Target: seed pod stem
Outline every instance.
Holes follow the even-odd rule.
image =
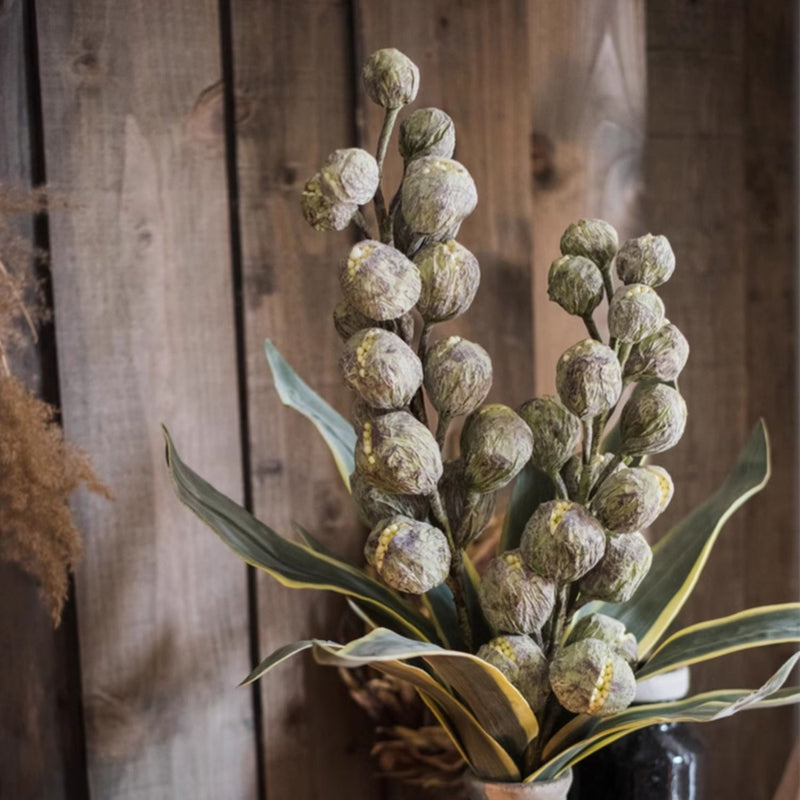
[[[360,210],[356,210],[353,216],[352,221],[358,230],[363,234],[366,239],[372,239],[372,234],[365,218]]]
[[[437,443],[443,452],[446,440],[446,436],[452,417],[443,414],[439,416],[435,436]]]
[[[428,425],[424,399],[423,389],[421,386],[413,398],[410,407],[412,412],[417,419],[424,424]],[[420,337],[418,348],[418,356],[423,364],[427,353],[429,342],[433,327],[433,323],[424,323]],[[437,431],[437,442],[438,440],[438,429]],[[443,446],[439,443],[440,448]]]
[[[563,478],[559,472],[556,471],[550,474],[550,476],[556,488],[558,497],[564,499],[569,499],[569,493]]]
[[[389,141],[401,107],[396,108],[387,108],[377,146],[376,157],[379,173],[379,181],[377,190],[374,197],[374,205],[380,233],[380,241],[389,245],[392,241],[392,228],[390,222],[390,216],[387,212],[386,205],[381,185],[383,166]]]
[[[583,320],[588,332],[592,338],[602,343],[602,338],[595,322],[591,315],[587,315],[582,318]]]
[[[614,293],[614,289],[610,271],[610,263],[601,268],[601,272],[603,279],[606,294],[608,303],[612,298]]]
[[[590,493],[594,494],[609,476],[613,474],[617,467],[622,463],[623,459],[622,455],[618,454],[615,454],[612,460],[603,471],[598,478],[593,487],[590,487]]]

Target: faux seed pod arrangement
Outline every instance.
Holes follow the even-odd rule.
[[[638,681],[744,648],[800,640],[800,603],[749,609],[667,634],[671,624],[697,582],[722,525],[741,504],[765,485],[770,470],[765,426],[759,422],[727,480],[708,500],[650,546],[642,531],[656,522],[673,497],[673,482],[667,471],[648,460],[679,443],[688,413],[676,383],[690,353],[685,337],[667,318],[657,288],[672,277],[676,261],[667,238],[648,234],[620,244],[614,227],[599,219],[579,220],[567,228],[549,274],[549,298],[585,322],[588,336],[565,351],[556,364],[557,395],[532,399],[517,409],[485,400],[492,384],[492,358],[481,345],[459,337],[434,338],[437,325],[467,312],[479,286],[478,259],[457,241],[460,224],[477,207],[477,190],[467,168],[454,159],[455,133],[451,117],[436,108],[416,109],[399,126],[399,152],[404,165],[402,182],[388,203],[380,186],[384,162],[399,110],[417,97],[420,71],[402,52],[387,48],[371,55],[362,71],[366,93],[386,111],[375,157],[358,147],[335,151],[305,186],[301,201],[304,218],[319,231],[339,231],[354,225],[362,237],[343,259],[340,271],[342,299],[333,311],[334,327],[343,341],[340,372],[353,394],[352,426],[308,387],[268,341],[267,356],[281,399],[308,417],[324,437],[369,534],[364,551],[369,571],[338,559],[303,530],[300,543],[282,537],[198,477],[181,459],[167,433],[167,462],[177,496],[246,561],[293,588],[321,588],[346,595],[369,632],[347,644],[307,639],[287,645],[266,658],[246,680],[253,681],[289,657],[309,648],[321,664],[350,668],[367,666],[414,686],[473,774],[484,781],[550,781],[605,744],[642,727],[665,721],[710,721],[741,711],[798,702],[800,689],[783,687],[800,653],[790,659],[758,689],[713,691],[666,703],[632,705]],[[514,481],[498,553],[479,578],[465,548],[483,532],[495,510],[495,492]],[[464,416],[458,459],[446,460],[442,452],[448,426]],[[607,342],[593,317],[607,299]],[[365,205],[374,203],[376,230],[371,230]],[[435,425],[426,416],[426,400],[436,413]]]

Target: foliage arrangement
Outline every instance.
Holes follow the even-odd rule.
[[[167,434],[167,460],[177,496],[245,560],[290,587],[323,589],[344,594],[369,631],[349,643],[309,640],[288,644],[266,658],[246,680],[252,681],[292,656],[310,648],[319,663],[352,669],[365,665],[414,687],[472,772],[483,780],[512,782],[553,780],[591,753],[629,732],[663,721],[710,721],[747,709],[798,702],[800,689],[782,687],[800,654],[793,656],[760,689],[712,691],[668,703],[632,705],[638,681],[738,650],[800,639],[800,603],[755,608],[666,634],[690,593],[727,518],[767,482],[770,467],[764,424],[758,424],[727,480],[710,498],[651,546],[641,532],[655,522],[673,497],[671,475],[647,460],[677,444],[684,430],[687,409],[676,385],[690,350],[680,330],[668,320],[656,289],[673,275],[675,259],[667,238],[649,234],[620,244],[614,227],[601,220],[579,220],[565,231],[549,274],[549,298],[584,320],[589,336],[563,353],[556,367],[558,396],[533,398],[517,409],[485,401],[492,382],[491,357],[480,345],[456,336],[432,340],[434,327],[467,311],[481,281],[478,261],[456,238],[462,221],[477,207],[477,191],[467,168],[453,159],[455,136],[453,121],[441,109],[416,109],[399,126],[399,151],[404,164],[402,183],[388,204],[380,187],[384,161],[398,112],[418,94],[419,71],[404,54],[389,48],[372,54],[363,70],[364,87],[371,99],[386,110],[375,158],[358,147],[335,151],[307,184],[302,198],[303,216],[317,230],[343,230],[353,223],[363,236],[351,249],[339,275],[344,299],[334,309],[334,324],[344,343],[340,368],[354,395],[353,426],[336,413],[297,376],[269,341],[266,354],[282,400],[308,417],[323,435],[363,520],[371,528],[364,551],[371,573],[339,560],[303,530],[301,544],[283,538],[206,483],[182,461]],[[514,483],[497,554],[480,577],[465,552],[493,516],[497,490]],[[458,457],[445,459],[446,431],[457,417],[465,417]],[[373,200],[378,238],[373,238],[364,207]],[[594,315],[608,300],[605,341]]]

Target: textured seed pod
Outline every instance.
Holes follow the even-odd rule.
[[[394,516],[378,522],[372,530],[365,545],[365,556],[369,564],[374,567],[385,583],[396,590],[417,595],[425,593],[444,582],[449,574],[451,555],[447,539],[443,532],[431,525],[405,516]]]
[[[577,453],[567,461],[561,472],[570,498],[576,498],[580,490],[580,484],[583,468],[583,462],[581,453]],[[590,476],[588,480],[588,489],[591,490],[614,458],[612,453],[594,455],[589,464]],[[613,470],[612,475],[625,467],[620,464]]]
[[[652,550],[640,532],[608,537],[604,556],[593,569],[581,579],[579,585],[581,592],[590,598],[612,603],[626,602],[631,599],[649,570],[652,563]]]
[[[664,321],[664,303],[652,288],[643,284],[632,284],[618,288],[609,304],[608,317],[609,334],[622,342],[631,343],[638,342],[656,332]]]
[[[371,154],[360,148],[338,149],[330,154],[320,172],[321,179],[320,184],[323,193],[340,203],[363,205],[371,201],[377,190],[379,182],[379,172],[377,162]]]
[[[653,471],[642,467],[625,468],[606,479],[598,489],[592,501],[592,511],[609,533],[631,533],[647,527],[656,519],[662,509],[663,501],[662,486],[660,476]]]
[[[545,473],[552,474],[559,471],[570,458],[579,444],[581,437],[581,423],[555,396],[543,396],[526,402],[520,408],[518,413],[531,429],[533,436],[531,463]]]
[[[354,430],[359,431],[366,422],[372,422],[394,409],[380,409],[372,407],[356,394],[351,405],[351,419]]]
[[[535,572],[554,581],[575,581],[594,567],[603,555],[606,537],[600,524],[582,505],[566,500],[554,500],[540,505],[528,521],[523,531],[521,542],[521,551],[526,565]]]
[[[638,381],[653,380],[667,382],[676,380],[684,368],[689,356],[689,345],[685,337],[675,325],[666,321],[656,332],[638,342],[632,349],[624,368],[623,377],[629,381]]]
[[[447,158],[451,158],[455,148],[455,129],[453,121],[449,115],[437,108],[422,108],[414,111],[406,118],[400,126],[398,146],[400,154],[406,163],[420,157],[433,156]]]
[[[636,663],[638,657],[637,648],[637,642],[635,636],[627,631],[624,624],[618,620],[606,615],[598,613],[594,613],[580,619],[573,627],[567,640],[567,645],[587,638],[599,640],[609,645],[623,658],[630,664]]]
[[[412,314],[407,314],[395,320],[376,321],[366,316],[350,305],[346,300],[342,300],[335,307],[333,313],[334,326],[341,339],[346,342],[352,335],[367,328],[381,328],[395,332],[407,343],[413,339],[414,333],[414,322]]]
[[[490,562],[481,579],[479,593],[481,605],[488,622],[497,632],[517,634],[532,634],[540,630],[552,612],[555,600],[555,586],[553,582],[540,576],[525,566],[518,549],[500,554]]]
[[[530,458],[532,447],[531,431],[522,419],[510,408],[501,404],[489,404],[474,412],[467,420],[462,430],[460,444],[466,484],[471,490],[482,493],[493,492],[509,483],[521,470]]]
[[[376,487],[370,485],[355,472],[350,475],[351,494],[360,518],[370,528],[376,525],[381,520],[398,515],[423,520],[428,516],[429,506],[426,498],[415,495],[390,494]]]
[[[659,484],[659,494],[660,498],[659,509],[659,514],[665,510],[671,501],[674,493],[674,484],[669,473],[662,467],[651,465],[646,465],[642,468],[655,475]]]
[[[675,269],[675,257],[669,242],[665,236],[647,234],[627,241],[620,248],[616,258],[616,268],[618,276],[625,284],[645,284],[655,288],[669,280]]]
[[[457,545],[464,547],[481,533],[489,523],[494,513],[496,503],[495,494],[474,495],[468,503],[469,494],[463,474],[464,467],[461,459],[445,462],[442,477],[439,482],[439,490]]]
[[[390,493],[428,496],[435,490],[443,468],[439,448],[429,429],[406,411],[393,411],[365,423],[361,430],[356,444],[355,459],[357,472],[368,483]]]
[[[432,156],[416,159],[408,165],[401,192],[401,209],[405,222],[411,230],[419,234],[435,235],[447,231],[460,224],[477,206],[477,192],[473,179],[465,167],[455,160]]]
[[[587,420],[607,411],[618,401],[622,388],[622,379],[620,366],[617,358],[612,349],[605,345],[592,339],[586,339],[572,346],[563,353],[558,362],[556,379],[558,394],[563,404],[572,412],[581,419]]]
[[[559,651],[550,668],[550,684],[560,704],[571,713],[605,716],[617,713],[627,708],[634,699],[636,688],[636,682],[631,666],[606,643],[595,639],[587,638],[566,646]]]
[[[590,259],[603,270],[609,265],[617,250],[618,244],[618,236],[616,231],[609,223],[599,219],[582,219],[570,225],[565,231],[561,239],[560,246],[562,254],[583,256]]]
[[[565,255],[552,262],[548,275],[548,297],[562,307],[567,313],[583,317],[591,314],[604,298],[604,285],[601,271],[593,261],[583,256]]]
[[[620,420],[621,448],[626,455],[637,456],[661,453],[673,447],[680,439],[685,428],[687,413],[685,402],[678,391],[664,384],[638,384],[623,408]]]
[[[401,107],[415,100],[418,91],[420,77],[418,67],[405,55],[395,48],[386,48],[375,51],[367,60],[362,71],[362,79],[368,95],[377,105],[392,109]]]
[[[471,252],[453,239],[424,247],[413,259],[419,271],[422,287],[417,307],[424,320],[431,322],[442,322],[458,316],[466,312],[474,300],[480,281],[480,268],[477,260]]]
[[[372,407],[380,409],[399,409],[407,406],[422,384],[423,376],[422,363],[412,349],[395,334],[379,328],[368,328],[355,334],[346,342],[340,361],[340,366],[346,385]]]
[[[492,385],[492,364],[489,355],[481,346],[457,336],[452,336],[436,342],[427,353],[424,365],[424,383],[430,400],[440,417],[449,418],[472,413],[482,404]]]
[[[353,203],[341,203],[322,192],[321,173],[316,173],[305,185],[301,198],[301,207],[305,220],[317,231],[341,231],[349,225],[357,209],[357,205]]]
[[[351,306],[366,316],[379,321],[391,320],[402,316],[411,310],[417,302],[421,289],[419,272],[413,262],[393,247],[373,240],[365,240],[356,244],[351,250],[349,256],[340,273],[340,281],[345,298]]]
[[[477,655],[500,671],[519,691],[535,712],[543,706],[548,694],[548,666],[546,656],[538,645],[528,636],[506,635],[494,638],[479,649]]]

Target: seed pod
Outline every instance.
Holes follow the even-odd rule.
[[[520,408],[518,413],[530,428],[533,434],[533,442],[531,462],[534,466],[548,474],[557,473],[569,459],[580,442],[581,436],[581,423],[555,396],[545,396],[527,401]]]
[[[667,382],[676,380],[686,364],[689,354],[689,344],[679,329],[666,320],[656,332],[638,342],[632,349],[624,368],[623,377],[629,381],[638,381],[653,380]]]
[[[608,537],[604,556],[593,569],[581,579],[579,585],[581,592],[590,598],[612,603],[626,602],[631,599],[649,570],[652,563],[652,550],[640,532]]]
[[[419,86],[419,68],[405,55],[395,48],[386,48],[375,51],[367,60],[362,70],[362,79],[368,95],[376,104],[388,109],[395,109],[412,102],[416,97]]]
[[[561,472],[570,498],[576,498],[580,490],[580,484],[583,468],[583,462],[581,453],[577,453],[567,461]],[[590,476],[588,480],[588,490],[593,489],[597,481],[614,458],[612,453],[594,455],[589,464]],[[610,474],[614,474],[624,468],[620,463]]]
[[[560,358],[557,365],[557,390],[562,403],[580,419],[587,420],[606,412],[617,403],[622,389],[622,379],[620,366],[616,356],[611,348],[592,339],[586,339],[567,349]]]
[[[611,533],[631,533],[647,527],[656,519],[662,509],[663,496],[660,477],[654,471],[641,467],[623,469],[605,480],[598,489],[592,501],[592,511],[605,528]]]
[[[400,317],[410,311],[418,300],[421,288],[419,272],[413,262],[393,247],[373,240],[365,240],[356,244],[351,250],[348,258],[340,273],[340,280],[345,299],[356,309],[366,316],[379,321],[391,320]]]
[[[659,495],[660,499],[658,513],[661,514],[669,504],[674,494],[674,485],[670,475],[667,470],[661,467],[653,465],[646,465],[642,468],[655,475],[658,481],[659,487]]]
[[[567,645],[587,638],[599,640],[611,646],[615,652],[631,664],[635,663],[638,658],[636,637],[627,631],[624,624],[618,620],[606,615],[598,613],[594,613],[580,619],[573,627],[567,640]]]
[[[390,494],[367,483],[359,476],[357,472],[353,472],[350,477],[350,483],[351,493],[357,510],[362,521],[371,528],[384,519],[399,515],[425,521],[430,507],[424,497],[413,495]]]
[[[399,137],[399,151],[406,164],[419,157],[433,156],[447,158],[451,158],[455,148],[455,129],[452,118],[443,111],[437,108],[422,108],[414,111],[406,118],[400,126]]]
[[[560,247],[562,254],[583,256],[591,260],[601,269],[606,269],[617,251],[618,245],[618,236],[616,231],[609,223],[599,219],[582,219],[570,225],[565,231],[561,238]]]
[[[560,649],[550,668],[550,684],[561,705],[571,713],[605,716],[620,712],[630,705],[634,698],[636,689],[635,677],[629,664],[606,643],[596,639],[586,638]]]
[[[379,182],[379,172],[377,162],[371,154],[360,148],[338,149],[330,154],[320,172],[320,186],[323,193],[332,199],[340,203],[363,205],[371,201],[377,190]]]
[[[369,328],[381,328],[395,332],[407,343],[413,339],[414,333],[414,322],[412,314],[407,314],[395,320],[380,321],[372,320],[351,306],[346,300],[342,300],[334,307],[333,318],[334,326],[341,339],[346,342],[350,337],[359,331]]]
[[[437,243],[424,247],[413,259],[419,271],[422,287],[417,307],[424,320],[428,322],[442,322],[463,314],[472,304],[480,282],[480,268],[477,260],[471,252],[451,238],[445,242]]]
[[[448,231],[462,222],[474,209],[477,204],[477,191],[472,177],[463,165],[452,159],[429,156],[416,159],[408,165],[401,192],[401,212],[409,228],[417,234],[434,235]],[[455,238],[453,233],[448,238]]]
[[[619,278],[626,284],[645,284],[655,288],[669,280],[675,269],[675,257],[667,238],[661,235],[647,234],[638,238],[626,241],[620,248],[616,258],[616,268]]]
[[[399,409],[408,405],[422,384],[423,376],[422,364],[412,349],[395,334],[379,328],[368,328],[355,334],[346,342],[340,361],[340,366],[346,385],[372,407],[379,409]]]
[[[663,322],[664,316],[664,303],[652,288],[643,284],[632,284],[618,288],[609,304],[608,321],[610,335],[622,342],[635,343],[656,332]]]
[[[522,695],[534,711],[540,710],[548,696],[548,666],[546,656],[538,645],[527,636],[507,635],[494,638],[478,650],[478,656],[499,670]]]
[[[341,203],[324,194],[321,187],[321,173],[316,173],[305,185],[301,198],[301,207],[305,220],[317,231],[341,231],[349,225],[357,209],[357,205],[353,203]]]
[[[489,404],[474,412],[467,420],[462,430],[460,442],[461,453],[464,464],[464,478],[469,489],[481,493],[493,492],[509,483],[521,470],[530,458],[532,447],[531,431],[522,419],[510,408],[501,404]]]
[[[464,547],[481,533],[489,523],[494,513],[496,502],[494,494],[480,494],[470,493],[466,486],[463,473],[464,467],[461,459],[448,461],[444,465],[443,475],[439,483],[439,490],[456,543],[459,547]]]
[[[552,262],[548,275],[548,297],[562,307],[567,313],[583,317],[590,315],[602,301],[604,294],[604,285],[601,272],[594,262],[584,256],[564,255]]]
[[[443,469],[439,447],[429,429],[406,411],[393,411],[363,425],[356,444],[355,463],[358,473],[369,484],[393,494],[430,495],[436,488]]]
[[[623,409],[620,420],[621,448],[624,454],[632,456],[655,454],[668,450],[680,440],[685,428],[687,413],[685,402],[678,391],[664,384],[638,384]]]
[[[403,516],[394,516],[378,522],[369,535],[365,547],[365,556],[369,564],[374,567],[385,583],[396,590],[417,595],[423,594],[444,582],[449,574],[451,555],[447,539],[442,531],[427,523]]]
[[[351,418],[354,430],[358,431],[362,428],[365,422],[372,422],[379,418],[394,409],[383,409],[373,408],[360,397],[356,394],[351,405]]]
[[[487,620],[492,627],[499,632],[518,634],[532,634],[540,630],[552,612],[555,600],[555,587],[552,581],[542,577],[526,567],[518,550],[505,552],[492,560],[482,576],[479,591],[481,605]]]
[[[424,382],[430,401],[441,418],[449,419],[455,416],[469,414],[476,410],[484,400],[492,385],[492,364],[489,355],[481,346],[457,336],[452,336],[435,343],[427,353],[424,366]]]

